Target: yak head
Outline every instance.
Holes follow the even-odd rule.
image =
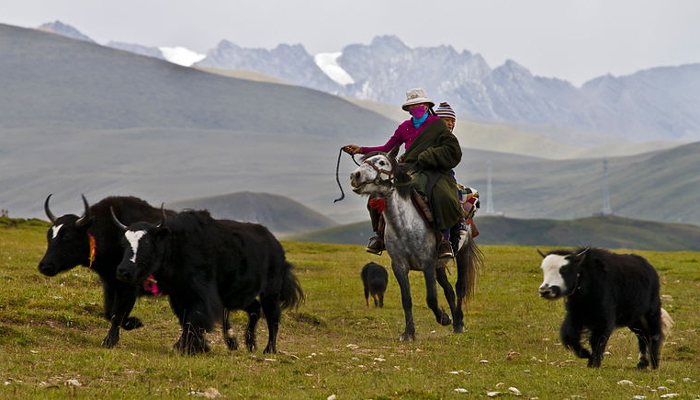
[[[120,222],[111,207],[110,209],[111,215],[114,222],[124,233],[122,240],[122,246],[124,250],[123,257],[116,270],[116,278],[122,281],[133,284],[138,284],[142,282],[159,268],[164,252],[165,239],[171,231],[164,225],[165,219],[165,214],[161,205],[162,220],[156,224],[145,222],[137,222],[127,226]]]
[[[88,231],[92,223],[89,206],[85,196],[82,196],[84,207],[84,214],[79,217],[72,214],[68,214],[57,217],[52,213],[49,206],[50,195],[45,199],[44,210],[52,225],[47,232],[47,249],[42,259],[39,263],[38,268],[41,273],[48,276],[53,276],[63,271],[68,270],[78,265],[90,265],[90,243]]]
[[[538,250],[539,253],[543,258],[541,266],[544,278],[543,282],[539,288],[539,293],[541,297],[552,300],[572,294],[576,289],[580,275],[581,265],[585,258],[588,248],[573,252],[565,251],[555,251],[545,254]]]

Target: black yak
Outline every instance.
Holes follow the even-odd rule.
[[[245,335],[246,345],[251,352],[255,346],[255,330],[261,308],[267,322],[269,335],[265,353],[277,352],[276,340],[282,309],[297,306],[303,299],[303,292],[280,243],[265,227],[255,224],[213,219],[207,211],[185,211],[171,217],[164,217],[158,224],[139,222],[126,226],[112,213],[113,220],[123,231],[124,254],[117,270],[117,277],[121,280],[133,284],[141,283],[150,273],[155,277],[161,291],[169,296],[170,304],[182,327],[182,334],[175,346],[181,353],[192,354],[209,351],[209,346],[204,337],[204,333],[213,329],[214,323],[222,318],[225,325],[229,310],[245,310],[250,317]]]
[[[43,275],[52,276],[80,265],[88,267],[97,273],[103,285],[104,299],[104,317],[112,324],[101,344],[107,348],[112,348],[118,343],[120,326],[126,330],[142,327],[140,319],[129,315],[138,296],[146,293],[143,288],[130,285],[116,279],[116,270],[124,252],[121,240],[123,233],[111,220],[110,207],[117,211],[126,223],[141,221],[158,221],[162,214],[160,209],[151,206],[143,200],[133,197],[108,197],[90,207],[86,199],[82,196],[84,207],[83,216],[68,214],[57,217],[51,212],[49,205],[50,195],[46,198],[44,205],[45,212],[52,224],[47,233],[47,249],[37,268]]]
[[[546,254],[539,252],[544,257],[541,266],[545,279],[539,289],[541,297],[552,300],[565,297],[566,316],[560,330],[563,345],[574,352],[578,357],[588,359],[588,367],[599,367],[609,338],[615,328],[626,326],[637,335],[640,355],[637,368],[644,369],[651,363],[653,369],[658,368],[660,352],[664,338],[673,323],[667,312],[661,307],[659,279],[656,271],[645,259],[638,255],[618,254],[595,248],[581,248],[574,251],[558,250]],[[584,330],[590,333],[589,343],[592,350],[583,348],[580,341]]]
[[[384,294],[386,290],[388,282],[388,274],[385,268],[382,266],[373,262],[370,262],[363,267],[361,271],[361,277],[364,288],[364,294],[367,306],[369,306],[369,296],[371,295],[374,301],[375,307],[383,307],[383,302]]]

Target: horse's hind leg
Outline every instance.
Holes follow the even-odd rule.
[[[426,288],[426,298],[428,307],[432,310],[438,323],[444,326],[448,325],[452,322],[449,316],[443,309],[439,307],[437,298],[436,279],[436,271],[434,266],[427,267],[424,267],[424,272]]]
[[[403,267],[392,262],[392,269],[400,288],[402,301],[405,317],[405,329],[399,338],[400,341],[411,341],[415,340],[415,329],[412,314],[412,301],[410,293],[410,284],[408,278],[408,271]]]
[[[238,344],[235,336],[231,332],[231,328],[229,320],[230,313],[228,309],[224,308],[223,313],[222,326],[222,330],[224,341],[229,349],[230,350],[237,350]]]
[[[455,293],[448,279],[445,268],[438,268],[436,271],[436,275],[437,281],[443,289],[447,301],[451,311],[453,322],[453,333],[462,333],[464,330],[463,316],[461,304],[455,304]]]

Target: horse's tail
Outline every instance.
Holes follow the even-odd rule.
[[[466,242],[458,252],[456,260],[458,268],[458,276],[455,288],[457,293],[458,299],[467,300],[473,295],[475,291],[477,275],[483,263],[483,254],[471,237],[469,237]]]
[[[305,296],[297,278],[293,272],[293,265],[286,261],[284,261],[283,272],[283,278],[282,287],[280,295],[281,308],[284,309],[297,307],[305,301]]]

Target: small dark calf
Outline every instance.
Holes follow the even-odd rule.
[[[384,294],[386,290],[388,282],[388,273],[384,267],[373,262],[370,262],[364,266],[361,272],[361,276],[364,287],[364,292],[367,306],[369,306],[369,296],[371,295],[374,301],[375,307],[383,307],[383,302]]]
[[[566,315],[560,329],[562,344],[581,358],[588,359],[588,367],[599,367],[608,341],[615,328],[626,326],[637,335],[640,357],[636,368],[644,370],[650,363],[653,369],[658,368],[661,346],[673,323],[668,313],[661,307],[659,279],[657,272],[643,257],[630,254],[616,254],[606,250],[593,248],[582,248],[574,251],[558,250],[546,254],[539,252],[544,258],[541,265],[544,279],[539,291],[541,297],[552,300],[565,297]],[[589,332],[590,351],[581,345],[582,332]]]

